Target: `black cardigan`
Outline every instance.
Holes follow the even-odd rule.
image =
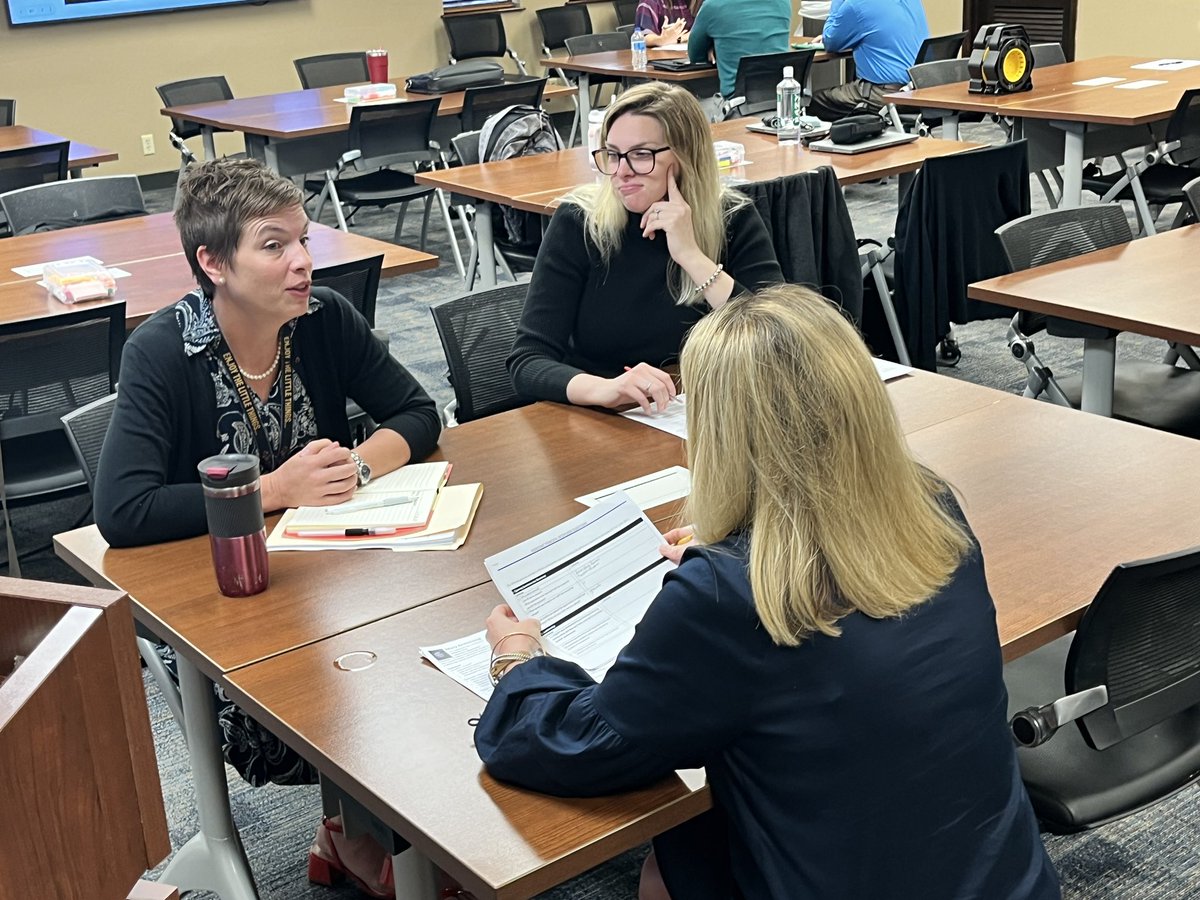
[[[508,368],[515,389],[525,398],[566,402],[567,382],[582,372],[612,378],[625,368],[643,361],[657,367],[676,362],[687,331],[705,314],[708,306],[678,306],[667,285],[666,272],[670,257],[665,234],[650,240],[642,237],[639,214],[630,214],[618,253],[605,264],[597,248],[586,236],[583,210],[567,202],[556,211],[541,244]],[[735,282],[733,296],[784,280],[764,225],[752,204],[734,210],[727,225],[727,246],[722,263]]]
[[[117,402],[101,456],[95,489],[95,518],[103,537],[114,547],[140,545],[194,536],[208,530],[197,466],[205,457],[222,452],[217,435],[217,406],[209,362],[204,354],[186,356],[174,307],[160,310],[132,333],[124,349]],[[357,402],[380,426],[397,432],[408,442],[414,462],[425,457],[435,448],[441,427],[434,402],[371,332],[367,322],[340,295],[320,286],[312,290],[321,308],[296,320],[294,363],[313,404],[319,436],[351,447],[352,439],[345,408],[347,396]]]

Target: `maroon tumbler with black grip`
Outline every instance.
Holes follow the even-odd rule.
[[[230,597],[243,597],[260,593],[268,587],[269,576],[265,529],[261,499],[258,457],[246,454],[224,454],[206,458],[198,466],[203,488],[213,561],[220,593]]]

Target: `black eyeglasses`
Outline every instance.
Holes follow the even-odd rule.
[[[603,148],[593,151],[593,157],[600,172],[607,175],[611,175],[616,173],[623,158],[634,174],[643,175],[649,174],[654,170],[657,154],[669,150],[669,146],[655,149],[647,148],[636,148],[623,153]]]

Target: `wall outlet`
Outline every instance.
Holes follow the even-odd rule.
[[[142,150],[144,155],[152,155],[156,152],[154,138],[152,134],[143,134],[141,137]]]

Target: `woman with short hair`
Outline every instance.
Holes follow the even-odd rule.
[[[946,483],[911,457],[884,387],[858,334],[836,309],[806,287],[782,286],[731,301],[695,326],[681,357],[687,402],[690,528],[669,532],[663,554],[679,562],[600,685],[573,663],[538,654],[540,626],[499,605],[487,620],[487,639],[503,646],[498,685],[476,729],[475,744],[490,773],[502,780],[561,796],[597,795],[643,787],[682,768],[706,767],[715,810],[655,839],[656,856],[669,896],[679,898],[912,898],[916,900],[1054,900],[1060,891],[1023,786],[1008,725],[1000,646],[980,549]]]
[[[515,387],[523,397],[605,407],[637,403],[647,410],[664,408],[676,391],[663,366],[675,363],[686,332],[705,314],[740,293],[783,280],[765,225],[745,196],[720,183],[710,129],[697,100],[686,91],[660,82],[649,82],[624,92],[607,110],[595,159],[606,179],[571,191],[552,219],[539,250],[520,326],[507,366]]]

